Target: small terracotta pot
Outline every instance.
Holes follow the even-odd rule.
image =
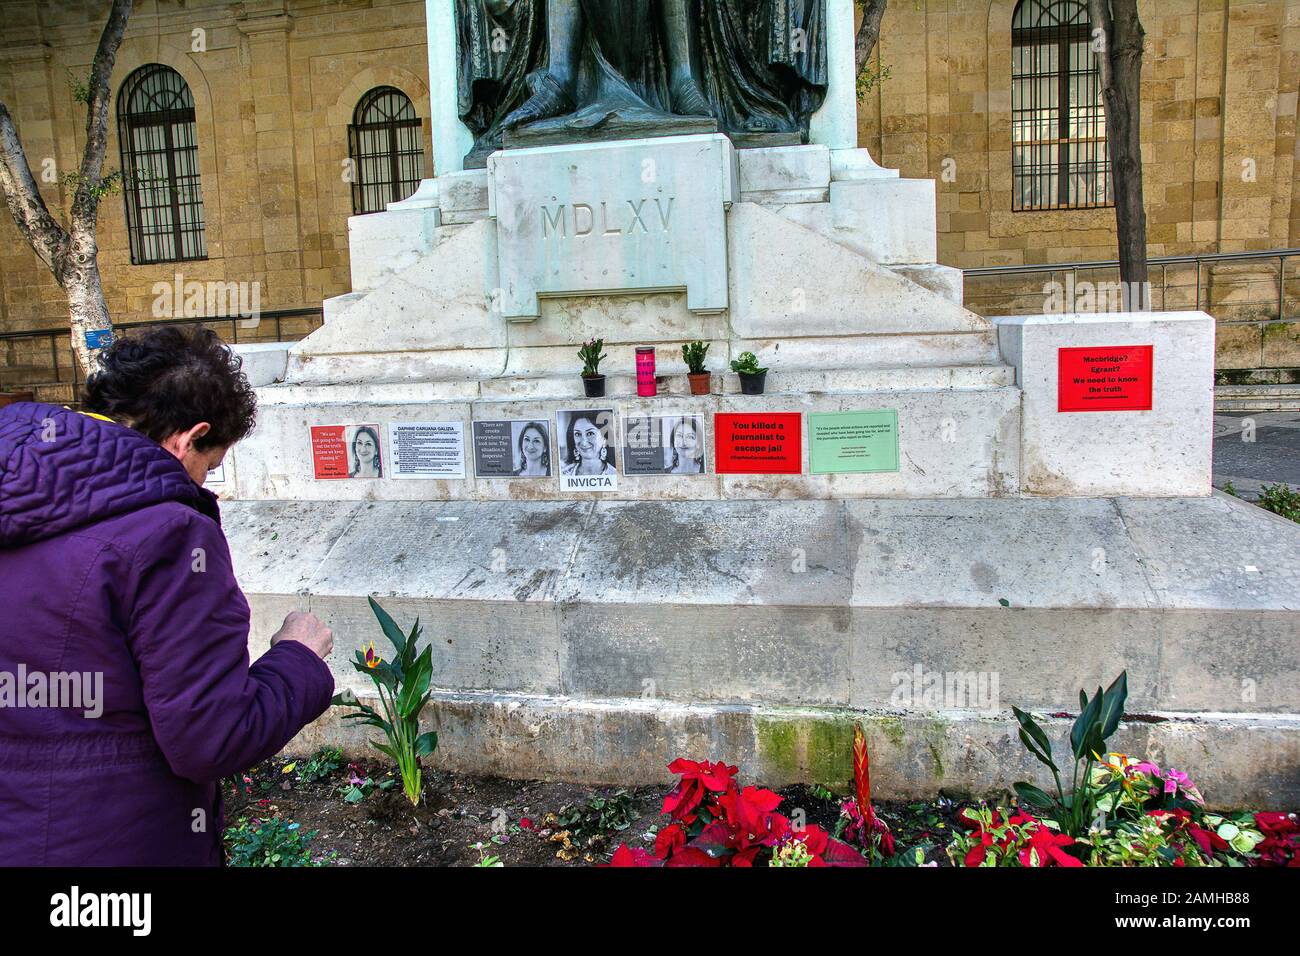
[[[604,397],[606,390],[606,376],[602,375],[594,376],[583,376],[583,380],[586,398]]]
[[[692,395],[706,395],[710,393],[711,376],[707,371],[698,373],[688,373],[688,378],[690,385],[690,391]]]

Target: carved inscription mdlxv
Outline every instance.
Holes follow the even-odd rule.
[[[628,199],[623,207],[603,201],[595,205],[584,203],[541,205],[542,238],[580,238],[593,235],[612,236],[670,232],[671,228],[674,198],[669,196],[665,201],[657,198],[636,201]]]

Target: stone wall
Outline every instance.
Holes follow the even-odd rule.
[[[194,95],[208,259],[196,262],[131,265],[122,195],[107,197],[100,210],[100,257],[109,309],[119,322],[151,319],[155,283],[174,280],[259,282],[262,310],[318,306],[323,299],[350,291],[346,219],[352,213],[350,185],[344,178],[348,125],[360,96],[378,85],[392,85],[408,95],[422,120],[427,176],[431,169],[424,4],[418,0],[250,0],[235,4],[214,0],[188,0],[184,3],[138,2],[115,67],[106,170],[121,168],[115,98],[122,82],[139,66],[158,62],[179,71]],[[47,158],[57,172],[75,169],[84,135],[84,107],[73,99],[72,78],[86,76],[108,8],[106,3],[78,0],[53,4],[31,0],[5,0],[0,55],[0,97],[11,109],[38,179]],[[59,289],[6,215],[0,216],[0,329],[12,331],[65,324],[66,307]],[[57,182],[41,183],[50,208],[66,209],[71,193]],[[241,330],[240,341],[259,337]]]
[[[1144,179],[1151,256],[1300,247],[1300,192],[1296,163],[1297,90],[1300,86],[1300,0],[1142,0],[1138,6],[1147,37],[1142,79]],[[1113,209],[1011,212],[1011,21],[1017,0],[925,0],[891,4],[884,18],[877,57],[890,74],[875,85],[859,105],[859,139],[883,166],[898,167],[903,177],[928,177],[937,180],[940,262],[962,268],[1114,259],[1116,253]]]

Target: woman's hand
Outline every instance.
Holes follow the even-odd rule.
[[[292,611],[286,617],[281,628],[271,639],[272,646],[284,640],[295,641],[305,645],[323,660],[332,652],[333,646],[332,630],[311,612]]]

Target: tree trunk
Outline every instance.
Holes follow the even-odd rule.
[[[862,17],[855,38],[855,76],[860,76],[865,68],[878,41],[882,20],[887,4],[887,0],[860,0],[859,5],[863,8]]]
[[[106,182],[102,170],[108,140],[108,110],[111,96],[110,83],[117,53],[125,33],[134,0],[115,0],[99,41],[88,81],[86,143],[79,170],[68,178],[75,182],[69,228],[65,228],[49,211],[35,183],[16,128],[8,110],[0,102],[0,189],[21,233],[48,268],[67,296],[72,350],[81,368],[88,374],[95,369],[95,353],[111,339],[112,322],[104,299],[97,259],[96,223],[99,203],[113,177]],[[87,333],[106,333],[89,339]]]
[[[1143,201],[1140,106],[1140,87],[1144,32],[1138,16],[1136,0],[1089,0],[1095,48],[1099,41],[1103,46],[1098,55],[1107,126],[1107,146],[1114,188],[1120,273],[1125,309],[1144,312],[1150,308],[1146,237],[1146,220]]]

